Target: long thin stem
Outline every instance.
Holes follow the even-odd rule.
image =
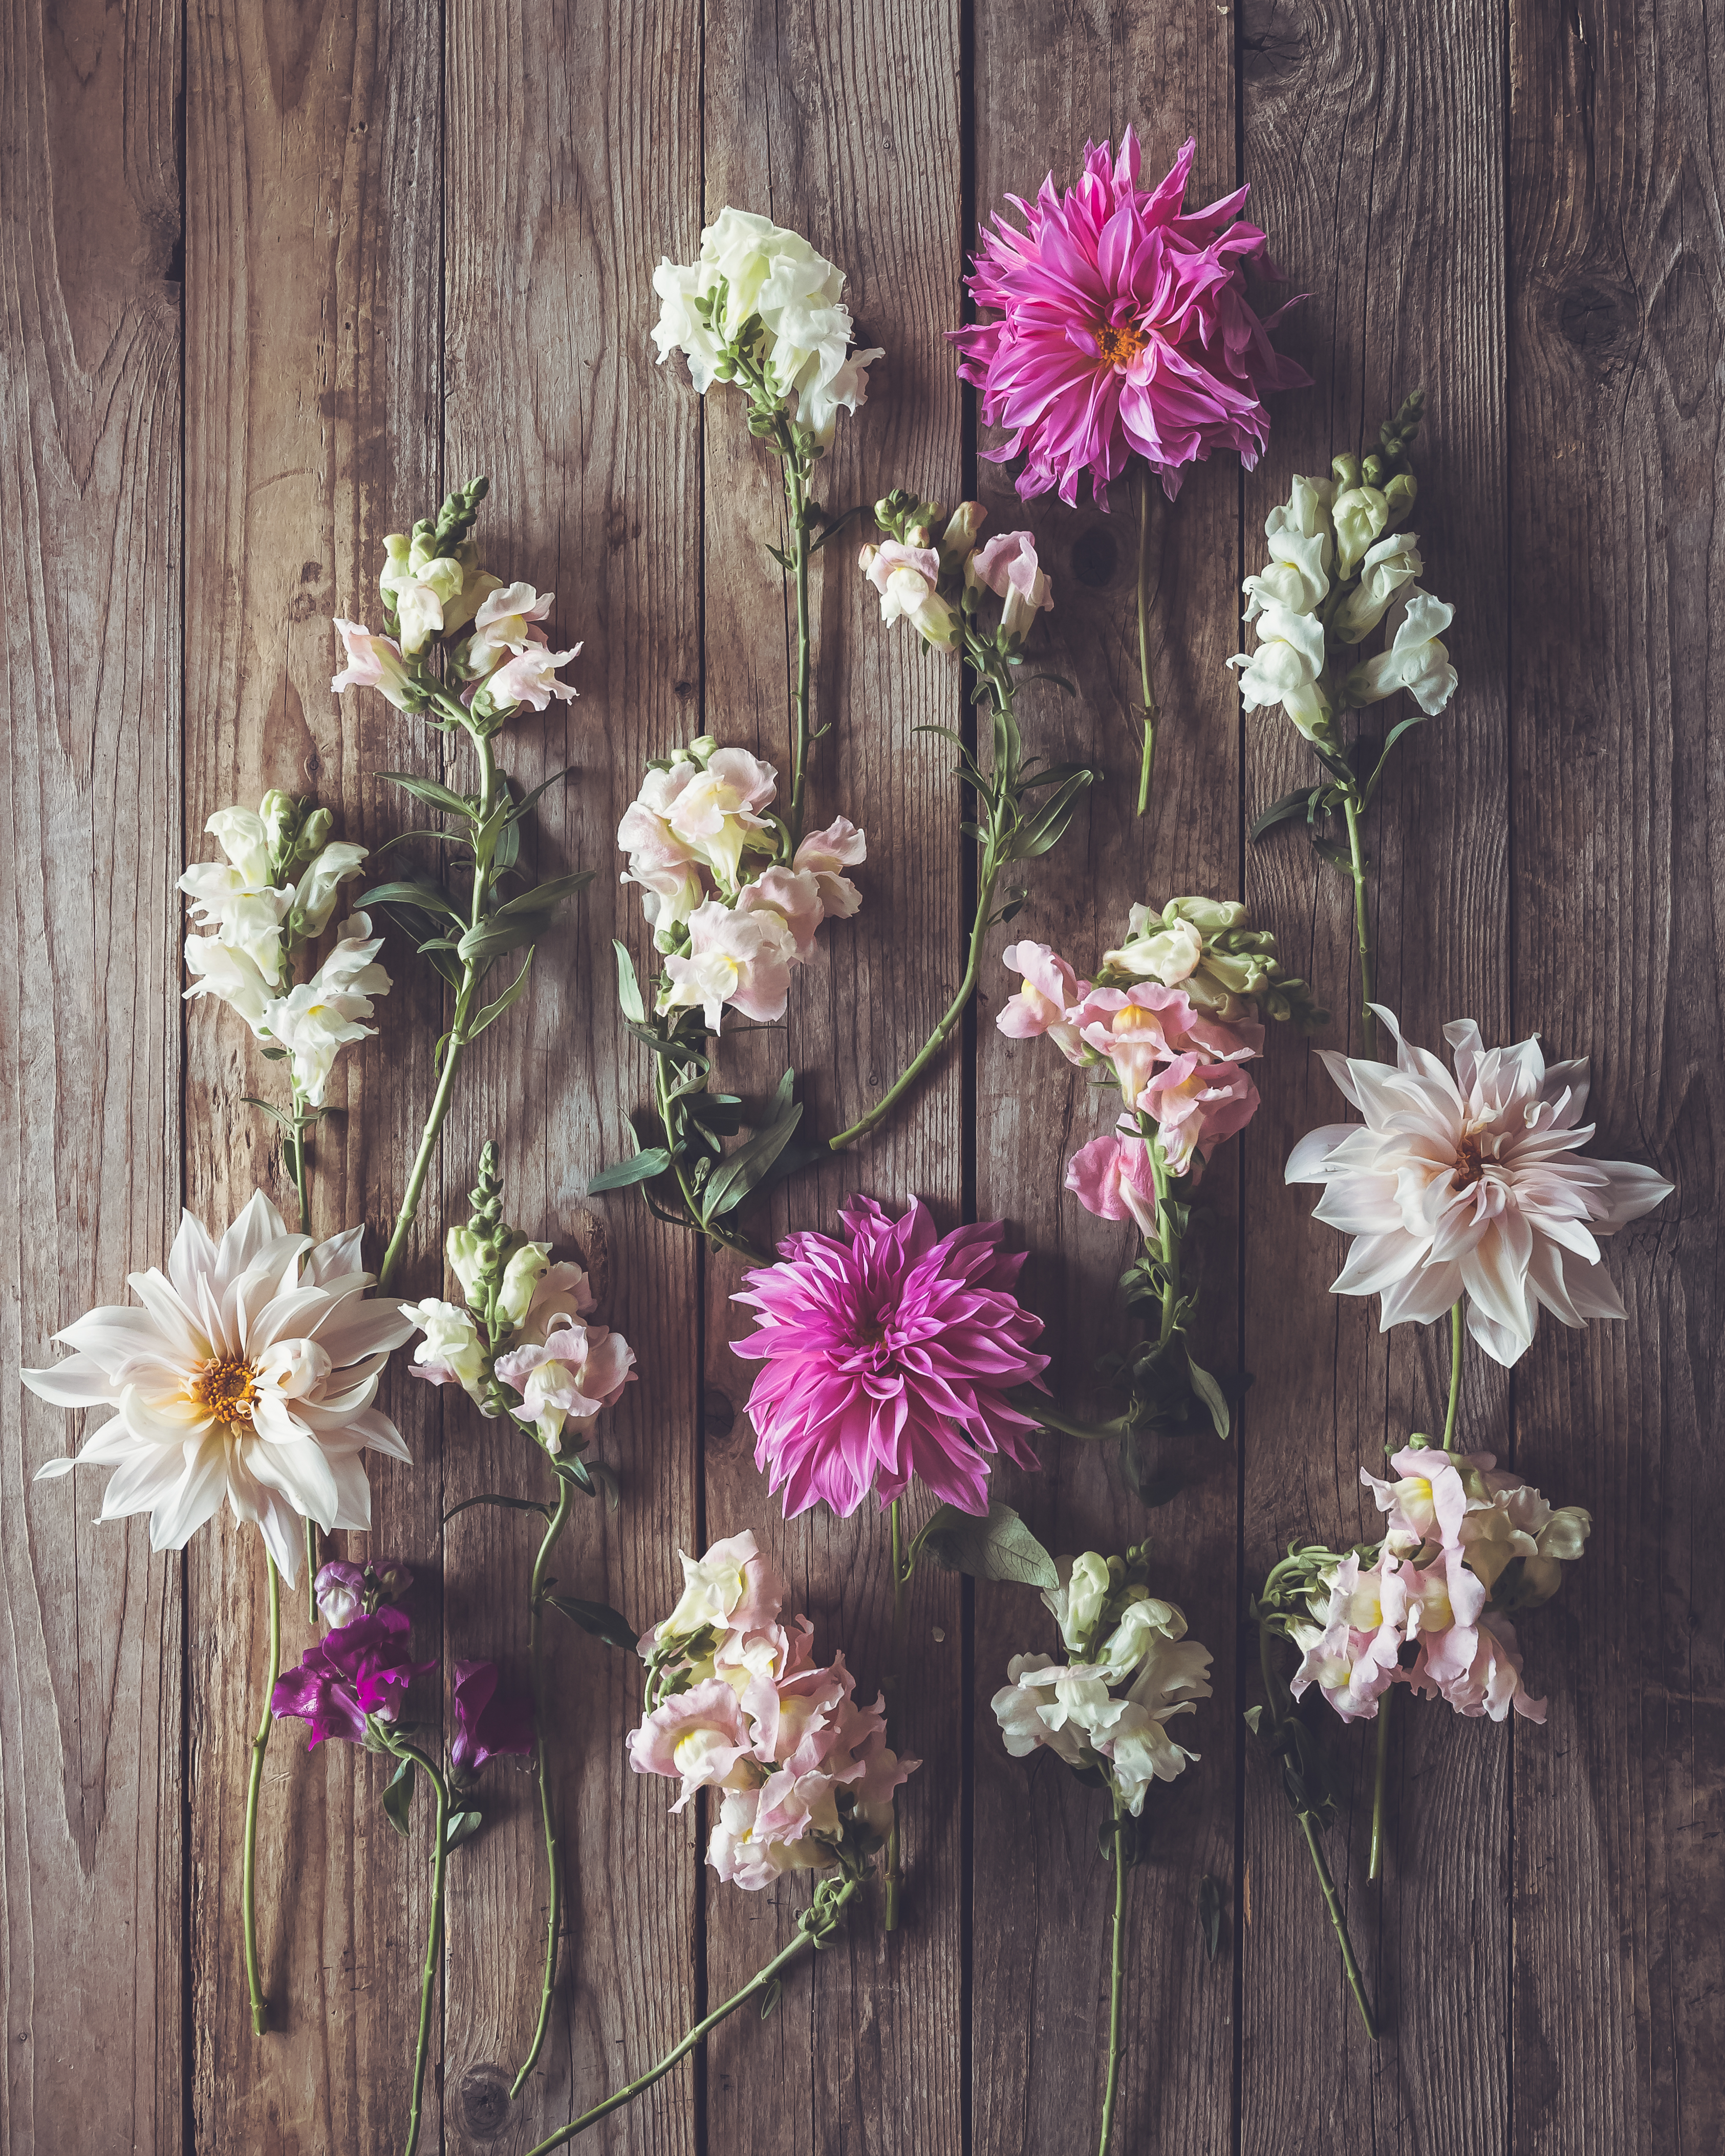
[[[1124,2043],[1122,2023],[1126,1907],[1127,1869],[1120,1825],[1124,1809],[1119,1789],[1111,1788],[1112,1815],[1116,1827],[1112,1840],[1112,1855],[1117,1876],[1112,1933],[1109,2053],[1097,2156],[1106,2156],[1111,2143]]]
[[[1454,1441],[1458,1417],[1461,1382],[1464,1333],[1463,1304],[1459,1297],[1450,1311],[1451,1334],[1451,1372],[1443,1440],[1445,1452],[1454,1450]]]
[[[1146,1132],[1156,1199],[1160,1252],[1163,1267],[1159,1342],[1164,1348],[1173,1332],[1179,1293],[1181,1241],[1169,1207],[1169,1183],[1165,1157],[1160,1139],[1153,1128]]]
[[[1128,1417],[1123,1415],[1101,1424],[1091,1423],[1064,1412],[1044,1396],[1026,1391],[1021,1398],[1015,1398],[1015,1403],[1034,1415],[1041,1427],[1088,1442],[1117,1440],[1132,1426]]]
[[[415,2156],[420,2129],[424,2083],[429,2047],[433,2003],[441,1946],[450,1799],[448,1783],[434,1762],[415,1745],[399,1740],[389,1748],[398,1759],[409,1760],[425,1772],[432,1785],[436,1802],[432,1912],[422,1983],[420,2012],[413,2079],[409,2124],[403,2156]]]
[[[784,482],[791,531],[797,627],[796,675],[793,693],[796,730],[793,753],[793,783],[788,823],[793,852],[803,837],[805,779],[812,737],[810,716],[812,655],[809,621],[810,540],[808,522],[808,467],[801,452],[793,447],[783,452]]]
[[[465,962],[449,1030],[445,1040],[443,1069],[398,1217],[378,1274],[379,1291],[388,1290],[418,1209],[428,1171],[452,1099],[455,1076],[466,1043],[465,1032],[477,984],[476,962]],[[496,773],[489,738],[475,732],[471,735],[479,758],[480,784],[477,820],[483,826],[495,808]],[[490,863],[475,859],[469,927],[477,928],[485,918],[491,879]]]
[[[547,1716],[542,1650],[542,1614],[547,1590],[547,1568],[572,1510],[572,1486],[559,1476],[559,1496],[536,1557],[531,1582],[529,1654],[531,1685],[535,1705],[535,1759],[547,1861],[548,1912],[541,2005],[532,2042],[511,2087],[511,2098],[518,2097],[543,2047],[550,2020],[557,1967],[562,1892],[562,1860],[556,1828],[546,1738]]]
[[[1312,1815],[1301,1812],[1300,1821],[1333,1927],[1339,1942],[1348,1979],[1369,2037],[1376,2042],[1380,2032],[1351,1942],[1344,1915],[1322,1849]]]
[[[305,1522],[305,1552],[307,1571],[307,1620],[315,1630],[318,1617],[316,1581],[320,1565],[320,1555],[317,1524],[308,1517]]]
[[[1147,810],[1156,740],[1156,725],[1159,712],[1152,680],[1149,625],[1150,598],[1150,559],[1149,536],[1152,477],[1148,465],[1141,460],[1136,469],[1139,515],[1139,535],[1137,588],[1137,626],[1142,708],[1143,735],[1137,814],[1142,818]]]
[[[1350,851],[1351,873],[1354,888],[1354,909],[1360,982],[1363,1055],[1368,1058],[1376,1055],[1370,919],[1360,827],[1360,807],[1351,793],[1344,796],[1343,806]]]
[[[1381,1695],[1378,1712],[1368,1878],[1375,1884],[1381,1877],[1384,1852],[1389,1732],[1397,1687],[1393,1682]]]
[[[545,2156],[620,2108],[661,2079],[732,2014],[762,1991],[807,1948],[819,1943],[814,1930],[800,1926],[796,1938],[731,1998],[690,2030],[674,2048],[651,2069],[533,2147],[526,2156]],[[827,1918],[835,1920],[857,1891],[860,1881],[848,1877],[827,1904]]]
[[[261,2035],[269,2030],[268,2004],[263,1989],[257,1945],[255,1910],[256,1837],[264,1763],[273,1722],[271,1701],[281,1666],[280,1578],[272,1556],[265,1550],[270,1631],[270,1656],[263,1712],[252,1743],[244,1835],[242,1891],[244,1948],[254,2032]]]
[[[308,1112],[305,1094],[296,1081],[290,1081],[291,1110],[294,1120],[290,1136],[292,1170],[297,1195],[300,1233],[312,1235],[306,1126],[301,1119]],[[316,1522],[307,1517],[305,1523],[305,1540],[307,1569],[307,1620],[315,1628],[317,1617],[315,1579],[319,1563]]]
[[[892,1600],[890,1654],[886,1686],[890,1733],[894,1743],[901,1740],[902,1679],[904,1663],[906,1578],[904,1570],[901,1500],[895,1498],[890,1505],[890,1524]],[[890,1933],[897,1927],[901,1878],[899,1808],[894,1803],[886,1852],[883,1928]]]

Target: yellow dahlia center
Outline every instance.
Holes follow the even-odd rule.
[[[250,1420],[255,1397],[255,1370],[249,1363],[235,1358],[222,1358],[207,1364],[196,1379],[192,1394],[218,1422],[228,1424]]]
[[[1098,355],[1104,364],[1123,368],[1127,367],[1149,341],[1147,334],[1129,322],[1104,324],[1097,330]]]

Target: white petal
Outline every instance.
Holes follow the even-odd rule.
[[[187,1209],[182,1209],[182,1219],[169,1254],[167,1271],[170,1282],[187,1307],[194,1306],[195,1280],[213,1271],[216,1262],[216,1245],[204,1226]]]
[[[151,1548],[157,1551],[182,1548],[193,1533],[218,1511],[226,1490],[226,1441],[213,1438],[203,1446],[186,1468],[175,1489],[154,1509],[151,1522]]]
[[[1380,1331],[1388,1331],[1393,1325],[1403,1322],[1435,1323],[1463,1295],[1462,1280],[1459,1265],[1426,1262],[1409,1271],[1402,1281],[1384,1290],[1380,1313]]]
[[[1594,1214],[1609,1229],[1615,1229],[1645,1214],[1672,1193],[1675,1186],[1649,1168],[1635,1163],[1597,1162],[1589,1163],[1603,1171],[1608,1181],[1603,1199],[1604,1211]]]
[[[339,1529],[357,1532],[368,1531],[372,1519],[371,1491],[361,1455],[357,1455],[331,1462],[338,1491],[338,1507],[333,1525]]]
[[[1403,1232],[1403,1218],[1394,1182],[1389,1178],[1352,1176],[1331,1181],[1313,1210],[1312,1218],[1352,1235],[1380,1235]]]
[[[19,1375],[25,1386],[40,1398],[54,1404],[76,1409],[116,1401],[116,1393],[105,1370],[90,1357],[74,1354],[58,1365],[41,1369],[20,1369]]]
[[[1327,1179],[1327,1156],[1337,1146],[1357,1132],[1357,1125],[1333,1125],[1317,1128],[1301,1137],[1291,1152],[1285,1170],[1285,1182],[1289,1184],[1318,1183]]]
[[[247,1448],[247,1463],[258,1482],[284,1495],[301,1516],[313,1519],[327,1532],[333,1527],[338,1504],[337,1486],[329,1461],[316,1441],[308,1438],[282,1445],[261,1438]]]
[[[198,1362],[210,1360],[214,1351],[205,1329],[199,1324],[193,1311],[182,1302],[165,1276],[153,1268],[150,1271],[128,1276],[128,1285],[146,1307],[157,1328],[158,1348],[164,1344],[177,1354]]]
[[[362,1272],[362,1249],[365,1230],[363,1224],[347,1230],[316,1245],[308,1256],[307,1269],[311,1281],[322,1286],[337,1278]]]
[[[1362,1236],[1353,1243],[1341,1273],[1332,1284],[1332,1293],[1370,1296],[1400,1280],[1421,1259],[1421,1245],[1413,1237],[1400,1232],[1390,1235]]]
[[[38,1467],[32,1479],[37,1481],[55,1480],[71,1473],[77,1462],[72,1456],[59,1456],[49,1460]]]
[[[1494,1223],[1491,1231],[1459,1260],[1461,1269],[1470,1296],[1486,1317],[1527,1343],[1531,1343],[1535,1317],[1526,1285],[1526,1275],[1532,1252],[1532,1237],[1518,1214],[1509,1214]]]
[[[1505,1367],[1512,1367],[1531,1344],[1531,1339],[1520,1337],[1507,1328],[1497,1325],[1470,1301],[1467,1310],[1467,1330],[1472,1337],[1492,1358]]]
[[[166,1449],[140,1449],[131,1451],[110,1477],[105,1490],[99,1517],[105,1521],[126,1517],[142,1512],[151,1511],[171,1496],[185,1471],[184,1453]]]
[[[273,1242],[287,1236],[285,1224],[274,1204],[261,1191],[255,1193],[220,1240],[213,1269],[218,1285],[224,1287],[239,1280]],[[300,1248],[310,1248],[308,1238],[294,1238]]]

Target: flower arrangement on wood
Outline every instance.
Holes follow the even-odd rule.
[[[1280,824],[1303,816],[1320,859],[1348,871],[1353,881],[1364,1051],[1374,1053],[1371,919],[1366,890],[1363,824],[1394,747],[1414,726],[1447,707],[1459,679],[1443,640],[1455,611],[1419,585],[1425,567],[1416,534],[1404,528],[1418,492],[1408,453],[1424,412],[1424,393],[1415,390],[1381,427],[1378,447],[1363,459],[1348,453],[1333,458],[1329,479],[1296,478],[1288,502],[1272,511],[1264,527],[1271,548],[1269,564],[1245,581],[1247,623],[1256,626],[1256,649],[1235,656],[1245,710],[1281,708],[1322,762],[1328,779],[1294,789],[1266,808],[1251,824],[1254,842]],[[1344,742],[1339,722],[1345,711],[1368,707],[1406,690],[1419,708],[1380,737],[1368,729]],[[1345,852],[1320,829],[1339,808],[1345,822]],[[1381,628],[1386,641],[1379,653],[1362,658],[1363,643]]]
[[[322,1241],[289,1232],[273,1204],[256,1193],[218,1240],[186,1212],[167,1266],[129,1276],[140,1306],[97,1307],[55,1336],[75,1352],[52,1368],[21,1370],[23,1383],[44,1399],[73,1409],[112,1409],[76,1456],[52,1459],[36,1471],[39,1481],[69,1474],[74,1465],[113,1466],[100,1517],[111,1520],[149,1512],[152,1549],[178,1549],[226,1503],[235,1519],[258,1526],[264,1544],[270,1630],[266,1701],[280,1669],[280,1578],[293,1584],[312,1527],[368,1529],[372,1500],[362,1457],[368,1449],[412,1465],[396,1424],[375,1405],[382,1368],[411,1330],[393,1306],[365,1295],[373,1281],[358,1263],[362,1228]],[[267,1706],[253,1747],[243,1851],[244,1946],[254,2030],[269,2028],[255,1927],[256,1815],[270,1719]]]
[[[417,952],[454,993],[454,1009],[433,1053],[438,1082],[379,1273],[380,1286],[391,1286],[404,1251],[466,1048],[526,993],[535,948],[563,901],[592,879],[579,870],[532,883],[521,865],[522,822],[547,788],[570,775],[566,769],[519,798],[497,767],[493,739],[512,715],[577,696],[557,671],[580,654],[581,644],[553,650],[545,626],[555,597],[521,581],[507,583],[482,567],[473,531],[490,481],[480,476],[446,497],[436,516],[419,518],[410,533],[389,535],[379,579],[386,634],[337,619],[347,665],[331,679],[332,691],[366,687],[443,733],[465,737],[477,761],[478,788],[470,794],[413,773],[378,774],[447,821],[445,828],[403,832],[379,853],[409,839],[432,839],[447,850],[443,865],[415,870],[367,890],[359,903],[382,907],[409,935]],[[524,953],[514,980],[489,1004],[480,1002],[480,988],[498,960],[517,950]]]
[[[1129,127],[1119,147],[1086,143],[1083,178],[1062,192],[1050,173],[1033,203],[1008,198],[1025,220],[1022,229],[997,214],[967,280],[983,319],[947,334],[960,352],[959,373],[982,390],[983,423],[1009,430],[993,461],[1024,459],[1017,490],[1026,501],[1054,490],[1070,506],[1086,477],[1097,506],[1107,510],[1109,485],[1132,464],[1139,512],[1138,637],[1142,701],[1138,814],[1147,807],[1158,712],[1151,679],[1149,511],[1153,477],[1173,501],[1188,467],[1223,449],[1252,469],[1268,439],[1267,395],[1311,382],[1302,367],[1275,351],[1269,333],[1284,311],[1260,319],[1246,296],[1245,267],[1274,278],[1265,234],[1240,217],[1245,187],[1197,211],[1183,207],[1196,146],[1189,140],[1155,187],[1139,187],[1140,144]]]
[[[1069,1661],[1038,1653],[1016,1655],[1008,1664],[1008,1682],[990,1701],[1008,1753],[1018,1759],[1049,1749],[1080,1779],[1108,1795],[1111,1814],[1098,1836],[1115,1870],[1109,2046],[1098,2151],[1105,2156],[1111,2138],[1122,2059],[1127,1878],[1137,1857],[1138,1822],[1153,1784],[1173,1782],[1198,1755],[1175,1741],[1168,1727],[1212,1696],[1209,1650],[1186,1637],[1187,1619],[1177,1606],[1150,1593],[1147,1545],[1118,1558],[1091,1552],[1056,1561],[1057,1586],[1043,1589],[1042,1599],[1056,1620]]]
[[[1127,1481],[1142,1489],[1136,1434],[1205,1419],[1225,1438],[1232,1423],[1224,1387],[1194,1358],[1189,1342],[1197,1298],[1182,1280],[1182,1247],[1199,1179],[1217,1147],[1245,1127],[1256,1111],[1260,1096],[1245,1066],[1261,1055],[1265,1020],[1292,1021],[1305,1031],[1325,1022],[1304,981],[1284,973],[1271,934],[1253,927],[1243,903],[1182,896],[1160,909],[1133,906],[1124,943],[1107,953],[1093,983],[1050,947],[1022,940],[1002,955],[1022,984],[997,1013],[997,1027],[1012,1040],[1050,1039],[1073,1065],[1091,1071],[1103,1094],[1118,1092],[1120,1106],[1112,1129],[1081,1147],[1067,1164],[1066,1186],[1088,1210],[1107,1220],[1132,1220],[1142,1240],[1142,1255],[1123,1278],[1129,1304],[1155,1312],[1153,1327],[1133,1349],[1103,1358],[1098,1370],[1128,1394],[1121,1415],[1099,1426],[1044,1409],[1045,1425],[1084,1438],[1117,1440]]]
[[[715,1543],[698,1562],[680,1553],[685,1589],[671,1614],[642,1635],[637,1648],[647,1671],[644,1719],[626,1741],[629,1763],[636,1775],[663,1777],[680,1785],[671,1811],[680,1814],[703,1789],[716,1801],[707,1861],[721,1880],[757,1892],[792,1872],[812,1872],[817,1883],[792,1941],[733,1996],[710,2013],[652,2068],[536,2145],[529,2156],[544,2156],[655,2084],[743,2004],[759,1999],[763,2017],[778,2000],[784,1972],[807,1948],[824,1947],[835,1935],[891,1829],[895,1794],[920,1763],[897,1757],[886,1745],[883,1701],[862,1707],[841,1652],[826,1666],[814,1661],[814,1627],[807,1618],[783,1616],[784,1586],[747,1532]]]

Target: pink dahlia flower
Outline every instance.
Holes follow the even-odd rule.
[[[823,1500],[841,1517],[852,1513],[872,1486],[884,1508],[917,1476],[938,1497],[973,1515],[986,1512],[990,1456],[999,1454],[1026,1468],[1040,1465],[1022,1435],[1038,1424],[1009,1403],[1013,1387],[1040,1382],[1049,1358],[1029,1351],[1043,1327],[1012,1291],[1024,1258],[1001,1251],[1002,1222],[968,1224],[937,1238],[927,1209],[918,1200],[895,1223],[871,1199],[855,1198],[842,1216],[848,1240],[800,1232],[780,1245],[781,1262],[750,1273],[737,1299],[759,1312],[761,1330],[732,1344],[738,1356],[762,1363],[747,1406],[757,1435],[756,1458],[793,1517]]]
[[[1086,146],[1084,177],[1061,193],[1050,174],[1033,205],[1010,197],[1029,228],[1022,231],[997,216],[968,282],[977,304],[995,317],[947,334],[963,353],[959,372],[982,389],[983,421],[1012,430],[996,461],[1025,458],[1017,489],[1026,500],[1055,489],[1072,505],[1086,470],[1099,508],[1132,452],[1147,460],[1173,500],[1188,465],[1231,448],[1250,470],[1267,440],[1266,394],[1310,382],[1305,370],[1273,349],[1268,332],[1280,314],[1261,321],[1246,299],[1244,265],[1255,262],[1271,276],[1263,232],[1237,218],[1246,187],[1189,214],[1181,210],[1196,145],[1188,141],[1167,177],[1153,189],[1139,189],[1140,146],[1129,128],[1116,159],[1108,144]]]

